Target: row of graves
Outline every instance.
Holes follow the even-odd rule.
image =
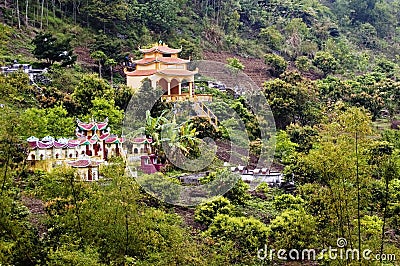
[[[31,65],[29,64],[19,64],[19,63],[15,61],[14,64],[7,66],[0,66],[0,73],[6,75],[19,71],[27,74],[28,75],[31,82],[37,81],[44,82],[48,82],[47,78],[45,78],[44,74],[48,73],[48,68],[40,69],[33,69]]]
[[[106,164],[111,157],[118,156],[123,156],[124,152],[122,146],[124,139],[111,133],[108,124],[108,118],[102,122],[92,121],[88,123],[77,120],[77,125],[75,133],[76,138],[72,139],[62,138],[56,139],[50,136],[39,139],[35,137],[31,137],[27,139],[30,148],[27,160],[29,161],[31,169],[41,169],[47,171],[51,171],[54,167],[65,166],[69,166],[75,168],[83,180],[90,181],[94,181],[99,179],[99,168],[101,164]]]

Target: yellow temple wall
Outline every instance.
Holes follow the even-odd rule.
[[[156,57],[158,53],[147,53],[149,54],[144,54],[144,58],[155,58]]]
[[[174,65],[162,63],[160,63],[160,69],[164,69],[168,68],[175,69],[182,69],[186,70],[187,68],[186,64],[178,64]]]
[[[145,65],[138,65],[136,66],[136,70],[152,70],[156,69],[156,64],[154,63],[155,64]]]
[[[146,77],[138,76],[127,76],[127,86],[131,87],[135,89],[139,89],[142,85],[142,80]]]

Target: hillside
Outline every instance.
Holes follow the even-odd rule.
[[[233,265],[331,266],[348,265],[398,265],[400,251],[400,0],[35,0],[0,0],[0,208],[0,265],[88,265],[92,266],[119,265],[172,265],[214,266]],[[218,61],[219,65],[201,61],[193,65],[185,59]],[[261,90],[253,90],[255,82]]]
[[[260,57],[269,52],[277,53],[293,63],[301,56],[307,56],[311,61],[319,50],[332,54],[339,62],[339,68],[335,70],[339,75],[353,70],[362,71],[373,69],[375,59],[385,57],[390,60],[394,59],[399,48],[399,41],[396,36],[397,19],[398,6],[396,2],[390,3],[373,1],[365,8],[352,8],[358,6],[358,1],[345,2],[341,1],[328,2],[312,0],[294,1],[258,1],[252,0],[208,1],[164,1],[160,3],[156,1],[139,1],[125,5],[122,1],[114,1],[105,8],[103,1],[88,1],[84,3],[72,1],[57,2],[44,0],[41,5],[34,1],[19,2],[10,0],[6,0],[0,3],[1,21],[13,29],[4,29],[2,40],[6,40],[12,36],[13,42],[1,43],[1,51],[5,51],[9,54],[21,54],[32,60],[29,53],[33,48],[30,42],[38,31],[47,31],[64,38],[71,38],[72,44],[79,55],[79,62],[90,61],[88,55],[95,50],[102,50],[108,56],[121,62],[126,53],[135,53],[138,46],[144,46],[161,39],[172,46],[181,46],[185,47],[183,57],[202,58],[210,57],[205,53],[224,51],[243,58]],[[359,66],[359,60],[366,56],[370,57],[368,61],[362,61],[369,66]],[[6,62],[10,60],[3,52],[1,61]],[[254,77],[264,77],[255,70]]]

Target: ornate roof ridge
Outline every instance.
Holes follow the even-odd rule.
[[[88,122],[89,123],[83,122],[77,118],[76,121],[79,129],[82,130],[86,131],[97,130],[103,130],[107,127],[108,123],[108,117],[106,117],[106,118],[103,122],[99,122],[95,120],[92,117],[92,121]]]
[[[163,44],[157,44],[147,49],[141,49],[139,46],[139,51],[143,53],[148,53],[159,52],[165,54],[176,54],[182,51],[182,47],[179,49],[174,49],[167,46],[169,45]]]

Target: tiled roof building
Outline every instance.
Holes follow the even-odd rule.
[[[168,101],[185,100],[194,98],[194,76],[198,73],[197,69],[192,71],[188,69],[188,64],[191,60],[180,59],[178,54],[182,49],[173,49],[164,44],[157,44],[148,49],[139,49],[139,51],[143,53],[143,59],[132,61],[135,68],[132,72],[125,69],[125,73],[127,78],[127,85],[134,88],[140,88],[144,79],[148,78],[151,82],[153,87],[160,86],[165,92],[163,98]]]

